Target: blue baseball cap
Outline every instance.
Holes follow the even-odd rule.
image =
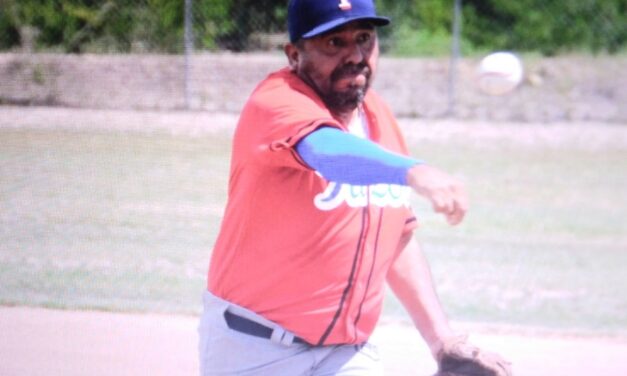
[[[386,17],[381,17],[376,14],[376,8],[373,0],[290,0],[288,8],[288,25],[290,41],[293,43],[302,38],[311,38],[353,21],[362,20],[370,21],[376,26],[383,26],[390,23],[390,19]]]

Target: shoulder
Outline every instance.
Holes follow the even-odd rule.
[[[367,94],[364,100],[364,106],[371,119],[378,123],[384,128],[390,128],[396,130],[397,132],[398,126],[396,117],[391,108],[376,91],[370,89]]]
[[[267,136],[273,140],[282,135],[292,135],[300,130],[313,124],[337,124],[337,122],[313,89],[287,68],[269,74],[256,88],[245,105],[240,117],[237,128],[239,132],[235,135],[244,134],[254,134],[260,138]]]
[[[406,144],[405,139],[400,128],[396,117],[390,107],[377,92],[371,89],[366,96],[364,104],[370,120],[374,122],[373,134],[373,138],[386,145],[407,155],[408,150]]]
[[[268,75],[257,87],[253,92],[249,101],[259,106],[268,107],[278,107],[288,105],[292,103],[297,103],[301,106],[304,102],[317,107],[325,107],[314,90],[310,87],[288,68],[284,68]]]
[[[390,107],[387,103],[375,90],[371,88],[368,92],[365,98],[365,106],[378,116],[385,116],[391,119],[394,119],[394,115]]]
[[[315,91],[287,68],[285,68],[271,74],[259,84],[250,97],[245,106],[242,113],[242,119],[247,119],[257,124],[263,124],[263,126],[273,127],[279,124],[287,124],[294,123],[298,125],[315,121],[319,119],[333,119],[331,114]]]

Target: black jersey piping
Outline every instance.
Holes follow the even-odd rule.
[[[364,234],[366,230],[366,217],[369,209],[366,207],[362,209],[362,220],[360,234],[355,253],[351,269],[346,286],[344,290],[337,310],[331,322],[318,342],[317,346],[322,346],[334,328],[341,314],[347,297],[352,287],[357,267],[357,264],[364,239]]]
[[[409,218],[407,221],[406,219],[405,225],[407,225],[413,222],[416,222],[417,220],[417,218],[416,217],[413,217]]]
[[[355,328],[360,319],[364,302],[365,302],[368,291],[373,274],[377,256],[378,250],[379,237],[382,225],[383,215],[384,211],[382,207],[379,212],[379,222],[377,226],[377,231],[376,231],[374,248],[373,253],[372,262],[369,273],[363,297],[359,307],[358,313],[354,322]]]

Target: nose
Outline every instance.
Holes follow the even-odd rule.
[[[356,64],[362,63],[366,57],[366,52],[363,47],[357,43],[352,43],[347,48],[347,54],[345,58],[345,63],[349,63]]]

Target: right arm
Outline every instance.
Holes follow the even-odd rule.
[[[466,194],[463,187],[458,181],[447,174],[419,160],[388,151],[372,141],[360,138],[335,128],[327,127],[321,127],[304,137],[296,146],[296,150],[303,161],[328,180],[343,183],[357,185],[394,184],[410,186],[415,192],[429,200],[432,204],[435,212],[444,214],[450,224],[455,225],[462,221],[468,206]]]

